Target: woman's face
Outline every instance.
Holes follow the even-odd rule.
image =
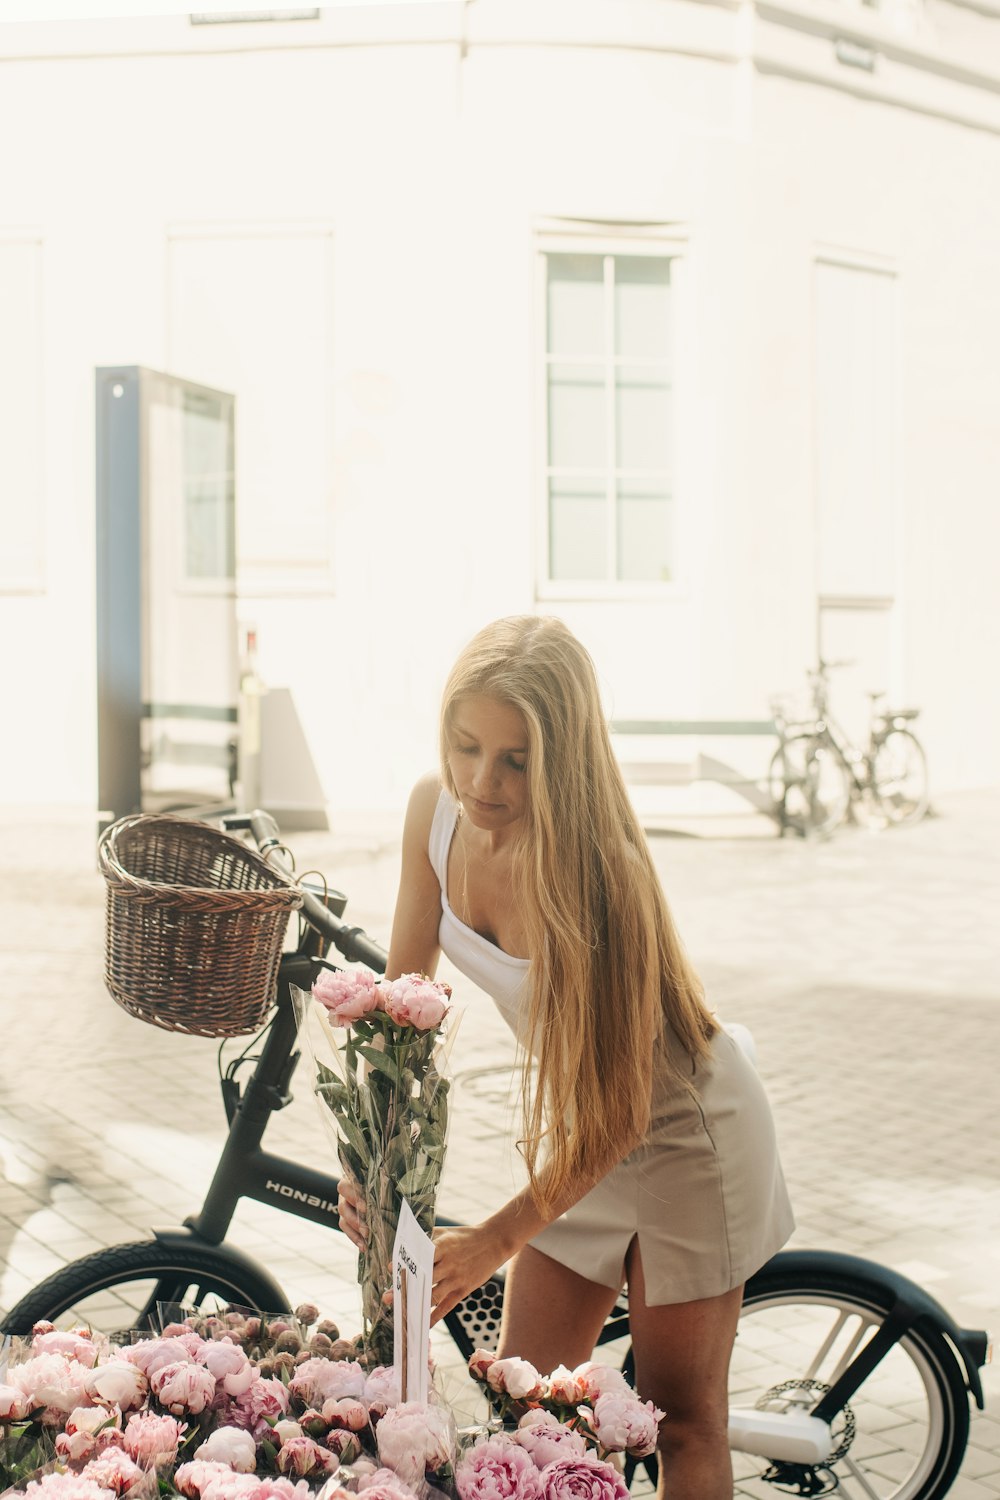
[[[454,707],[448,737],[448,763],[463,807],[472,824],[485,830],[495,831],[513,824],[524,815],[527,805],[527,764],[528,738],[525,720],[519,710],[495,698],[479,695],[459,699]]]

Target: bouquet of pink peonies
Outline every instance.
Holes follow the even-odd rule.
[[[151,1500],[174,1494],[189,1500],[345,1500],[371,1490],[370,1500],[424,1500],[431,1488],[450,1487],[454,1456],[454,1425],[448,1408],[401,1402],[393,1369],[363,1367],[361,1339],[343,1340],[330,1322],[311,1328],[318,1315],[314,1306],[302,1306],[294,1317],[266,1317],[235,1312],[166,1325],[160,1337],[139,1336],[123,1347],[81,1328],[66,1333],[38,1323],[30,1340],[16,1340],[0,1383],[0,1493],[36,1500]]]
[[[406,1198],[420,1226],[429,1234],[433,1227],[436,1196],[445,1157],[449,1084],[443,1069],[450,1039],[444,1041],[451,1012],[450,988],[413,973],[391,981],[379,981],[369,970],[327,971],[313,984],[313,1015],[325,1040],[326,1061],[317,1058],[317,1092],[336,1124],[340,1161],[363,1190],[368,1239],[359,1259],[364,1338],[372,1359],[383,1365],[393,1360],[393,1314],[387,1296],[392,1284],[392,1253],[402,1201]]]
[[[505,1422],[506,1430],[484,1437],[464,1455],[456,1470],[455,1481],[459,1500],[494,1500],[498,1492],[512,1500],[623,1500],[629,1492],[616,1465],[624,1454],[641,1460],[655,1452],[660,1421],[665,1414],[650,1402],[642,1402],[617,1369],[589,1361],[572,1371],[562,1366],[544,1377],[527,1361],[514,1357],[502,1359],[479,1349],[469,1360],[470,1373],[484,1390],[496,1415]]]

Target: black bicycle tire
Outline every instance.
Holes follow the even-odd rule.
[[[948,1492],[960,1468],[968,1441],[970,1426],[969,1397],[958,1359],[940,1328],[926,1316],[917,1319],[904,1338],[917,1347],[932,1372],[940,1396],[947,1429],[931,1470],[918,1489],[906,1494],[900,1500],[938,1500]],[[777,1298],[833,1297],[874,1313],[888,1314],[892,1308],[892,1294],[877,1284],[832,1268],[818,1267],[804,1274],[783,1269],[779,1255],[747,1283],[741,1317],[750,1309]]]
[[[926,752],[918,738],[910,729],[893,727],[879,738],[871,758],[871,783],[876,805],[881,808],[888,822],[897,827],[920,821],[926,814],[929,804],[929,784]],[[915,807],[901,816],[894,816],[889,803],[883,799],[879,788],[876,770],[880,751],[893,737],[906,739],[915,747],[923,775],[922,795]]]
[[[193,1241],[184,1245],[169,1245],[156,1239],[123,1244],[95,1251],[54,1272],[21,1298],[3,1317],[0,1332],[27,1335],[36,1321],[54,1320],[87,1295],[154,1278],[161,1282],[172,1276],[201,1277],[206,1289],[238,1305],[268,1312],[288,1311],[266,1305],[273,1296],[267,1284],[242,1267],[236,1268],[225,1253]]]

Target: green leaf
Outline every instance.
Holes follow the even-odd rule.
[[[399,1192],[408,1197],[415,1194],[424,1192],[440,1178],[440,1167],[436,1164],[425,1167],[414,1167],[401,1178],[398,1184]]]
[[[363,1046],[358,1049],[360,1053],[372,1067],[389,1078],[394,1085],[398,1085],[398,1071],[396,1065],[387,1054],[373,1047]]]
[[[361,1160],[367,1164],[371,1157],[371,1147],[360,1127],[351,1119],[344,1115],[338,1115],[337,1120],[338,1126],[348,1143]]]

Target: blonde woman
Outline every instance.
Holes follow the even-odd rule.
[[[730,1500],[733,1484],[727,1439],[727,1372],[745,1280],[782,1245],[793,1228],[768,1105],[753,1066],[706,1008],[700,985],[683,952],[612,751],[592,661],[570,631],[557,619],[524,616],[499,620],[478,633],[456,662],[445,689],[441,721],[441,772],[420,780],[411,797],[404,829],[402,875],[386,973],[434,972],[441,952],[494,1000],[522,1044],[526,1189],[480,1224],[436,1232],[434,1320],[509,1261],[500,1353],[519,1355],[545,1370],[586,1361],[621,1286],[627,1282],[638,1391],[666,1413],[660,1432],[660,1487],[674,1500]],[[348,1183],[342,1197],[344,1227],[358,1241],[363,1233]]]

